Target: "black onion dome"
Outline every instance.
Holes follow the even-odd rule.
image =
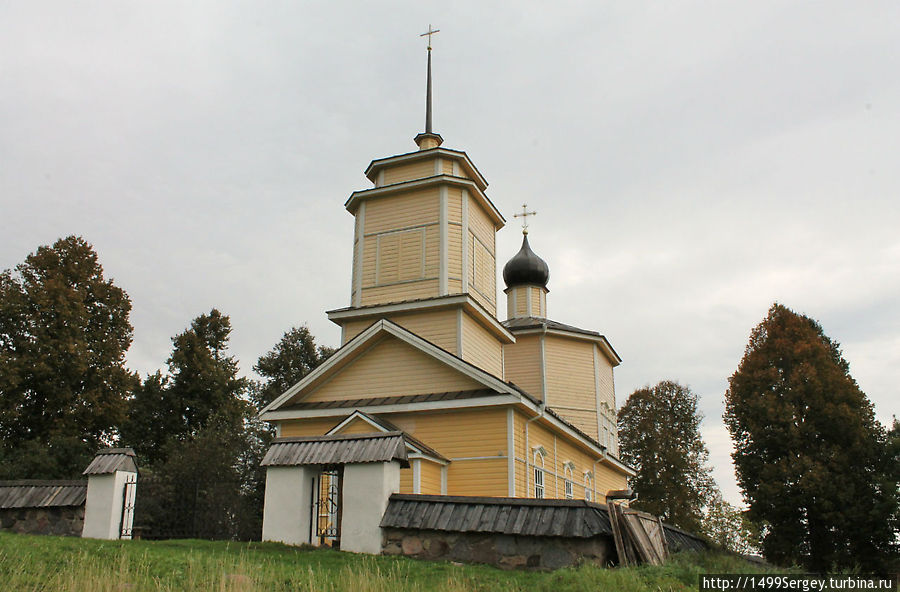
[[[503,279],[508,287],[527,284],[545,287],[549,280],[549,267],[546,262],[534,253],[531,249],[525,234],[520,251],[505,264],[503,271]]]

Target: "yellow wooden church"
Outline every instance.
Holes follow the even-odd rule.
[[[621,360],[604,335],[550,320],[547,311],[549,268],[530,248],[526,229],[521,249],[503,267],[508,318],[498,319],[496,234],[506,221],[486,194],[487,182],[465,152],[442,147],[443,138],[431,130],[431,56],[429,47],[426,128],[415,139],[416,151],[372,161],[364,173],[373,186],[352,193],[344,206],[355,218],[350,306],[329,311],[328,318],[342,328],[342,346],[323,364],[262,410],[261,417],[275,424],[279,438],[398,431],[405,432],[410,466],[401,471],[400,492],[465,496],[572,498],[604,502],[606,491],[624,489],[633,470],[618,459],[613,371]]]

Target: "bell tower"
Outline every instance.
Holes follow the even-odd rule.
[[[443,148],[443,138],[432,127],[432,73],[431,36],[438,32],[429,26],[427,56],[425,130],[414,137],[418,150],[372,161],[364,173],[374,186],[353,192],[344,206],[355,217],[350,307],[329,312],[329,318],[342,326],[344,344],[378,318],[388,318],[458,356],[502,377],[502,344],[515,340],[496,318],[497,306],[496,265],[496,233],[506,221],[485,193],[488,184],[465,152]]]

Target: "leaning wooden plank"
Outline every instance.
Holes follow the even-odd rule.
[[[616,549],[619,560],[619,567],[627,567],[629,564],[628,558],[626,554],[622,531],[616,509],[617,504],[609,503],[608,508],[609,517]]]
[[[625,530],[635,543],[636,548],[640,557],[643,561],[652,565],[660,565],[661,561],[643,527],[641,517],[630,513],[626,513],[624,522],[625,526]]]
[[[661,517],[657,516],[656,519],[659,531],[659,536],[661,541],[661,545],[664,555],[665,560],[670,556],[670,552],[668,544],[666,537],[665,529],[661,520]]]

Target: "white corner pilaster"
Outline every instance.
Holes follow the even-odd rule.
[[[269,466],[266,472],[266,481],[263,516],[262,540],[287,543],[293,545],[308,544],[313,542],[311,518],[313,514],[313,501],[315,474],[311,468],[302,466]]]
[[[380,554],[382,549],[382,536],[380,522],[385,511],[391,494],[399,491],[400,483],[400,466],[398,462],[393,462],[348,464],[344,466],[343,503],[341,526],[341,549],[347,551]]]

